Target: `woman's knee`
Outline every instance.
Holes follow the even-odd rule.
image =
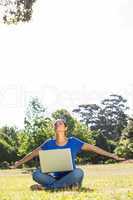
[[[34,179],[36,181],[38,178],[41,172],[38,168],[37,170],[34,170],[32,174],[33,181]]]
[[[84,177],[84,172],[81,168],[78,168],[74,169],[73,173],[74,177],[80,179]]]

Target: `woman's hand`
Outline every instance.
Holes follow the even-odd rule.
[[[11,169],[16,169],[20,164],[19,160],[18,162],[17,160],[14,165],[8,167]]]
[[[112,158],[118,161],[125,161],[127,159],[119,157],[117,155],[113,154]]]
[[[118,161],[121,161],[121,163],[133,163],[133,159],[127,159],[116,156],[118,155],[112,154],[112,158]]]

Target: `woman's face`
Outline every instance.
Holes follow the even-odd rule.
[[[67,128],[63,122],[61,121],[60,121],[56,122],[56,124],[54,126],[56,133],[63,132],[64,132],[68,129]]]

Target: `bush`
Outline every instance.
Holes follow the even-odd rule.
[[[6,161],[5,161],[1,163],[0,164],[0,168],[3,169],[8,169],[10,164]]]
[[[5,161],[10,162],[15,160],[16,158],[16,152],[14,152],[14,150],[12,146],[11,146],[5,141],[1,139],[0,140],[0,162],[4,162]]]

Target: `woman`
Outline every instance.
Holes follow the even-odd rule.
[[[72,171],[48,173],[42,173],[40,169],[36,169],[32,174],[33,180],[35,180],[38,184],[35,185],[30,188],[34,189],[56,189],[68,187],[69,188],[76,187],[80,188],[81,187],[84,175],[84,171],[80,168],[76,168],[75,161],[77,154],[83,150],[84,151],[93,152],[97,153],[101,155],[107,156],[116,160],[121,161],[126,159],[122,158],[119,158],[118,156],[108,152],[96,146],[87,143],[73,136],[69,137],[68,138],[66,134],[67,130],[67,125],[63,119],[59,119],[55,121],[54,125],[55,135],[57,137],[48,139],[37,148],[20,160],[16,162],[15,161],[15,165],[11,167],[12,169],[16,168],[26,162],[30,160],[39,155],[39,150],[60,149],[66,148],[70,148],[71,150],[73,164],[74,168]]]

